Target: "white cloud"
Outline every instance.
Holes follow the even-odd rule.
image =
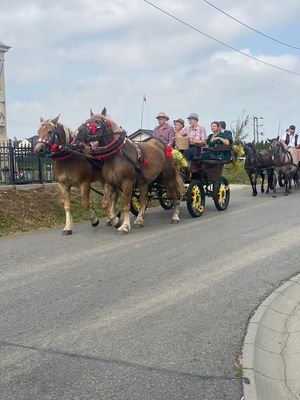
[[[294,123],[300,125],[298,113],[299,95],[299,77],[280,72],[223,47],[160,13],[140,0],[90,0],[40,1],[0,0],[0,40],[13,47],[6,55],[7,99],[7,108],[10,136],[30,136],[32,132],[25,123],[23,129],[15,124],[15,120],[38,125],[40,115],[47,117],[62,113],[62,121],[74,128],[87,118],[90,107],[98,111],[105,105],[117,121],[131,132],[139,127],[142,97],[145,92],[148,100],[149,125],[146,111],[144,127],[152,127],[156,122],[154,117],[158,111],[167,111],[171,117],[185,117],[192,111],[198,112],[207,128],[212,119],[225,119],[229,122],[237,118],[244,108],[251,114],[258,113],[264,115],[266,131],[271,135],[281,118],[284,124]],[[256,41],[257,47],[261,39],[235,23],[200,0],[187,0],[179,2],[153,0],[156,4],[202,30],[227,43]],[[291,0],[288,8],[285,0],[241,2],[236,0],[227,0],[226,11],[261,30],[272,30],[287,25],[295,20],[300,11],[300,1]],[[266,61],[294,71],[300,71],[300,54],[281,47],[275,54],[265,50],[256,55],[248,47],[242,50]],[[224,1],[213,0],[218,7],[225,8]]]

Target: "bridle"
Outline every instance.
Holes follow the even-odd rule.
[[[87,133],[84,138],[87,142],[95,141],[101,139],[105,134],[107,130],[107,128],[111,128],[112,126],[112,122],[102,117],[101,118],[100,120],[96,119],[92,121],[88,120],[87,122],[82,125],[87,129]],[[113,131],[111,131],[111,132],[113,136]],[[80,139],[80,135],[79,133],[79,137]]]
[[[37,143],[41,143],[47,146],[49,150],[51,150],[51,146],[60,144],[59,143],[59,133],[57,130],[58,127],[50,121],[46,121],[41,124],[40,129],[43,128],[50,127],[50,130],[47,131],[47,138],[45,139],[40,138],[40,136],[37,140]]]

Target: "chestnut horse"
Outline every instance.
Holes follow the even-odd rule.
[[[101,167],[99,163],[90,161],[82,154],[69,150],[59,152],[55,150],[60,146],[69,145],[74,137],[70,129],[58,122],[59,116],[55,118],[50,120],[39,119],[41,123],[38,132],[38,139],[35,148],[36,153],[42,157],[48,156],[52,158],[54,167],[54,175],[62,194],[66,218],[65,226],[62,233],[64,235],[68,235],[72,234],[73,225],[73,221],[70,208],[70,193],[71,187],[79,187],[80,189],[83,209],[85,210],[91,221],[92,226],[96,227],[99,223],[99,219],[90,208],[90,191],[91,183],[97,181],[102,181]]]
[[[91,117],[83,124],[78,129],[78,139],[85,141],[98,141],[98,147],[108,146],[113,140],[117,133],[120,137],[123,131],[124,139],[122,147],[109,156],[104,159],[102,170],[102,175],[104,182],[104,195],[102,204],[112,225],[118,228],[119,233],[128,233],[131,227],[130,222],[130,208],[132,193],[135,187],[139,188],[140,198],[140,207],[138,215],[134,223],[135,226],[140,227],[144,226],[144,217],[148,196],[148,185],[158,179],[166,188],[168,195],[173,202],[174,206],[172,219],[172,223],[179,222],[179,203],[184,187],[180,174],[169,151],[163,143],[158,139],[152,138],[146,142],[141,142],[138,145],[126,137],[124,131],[106,115],[106,109],[104,108],[101,114],[95,115],[91,112]],[[121,226],[118,218],[115,212],[115,203],[117,196],[121,197],[124,215],[124,220]]]

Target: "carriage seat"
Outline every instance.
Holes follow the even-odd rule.
[[[232,146],[230,145],[216,145],[216,146],[212,148],[207,146],[202,148],[201,154],[199,156],[195,156],[193,161],[195,162],[199,162],[207,164],[227,164],[232,163],[233,154],[232,153]],[[203,153],[204,153],[209,151],[211,153],[215,152],[216,153],[220,151],[225,151],[229,153],[230,151],[230,157],[227,158],[229,159],[222,160],[215,158],[217,159],[207,159],[203,160]]]

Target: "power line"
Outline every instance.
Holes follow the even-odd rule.
[[[295,75],[300,76],[300,73],[286,69],[270,63],[266,61],[262,60],[244,52],[235,48],[230,45],[227,44],[204,32],[184,21],[159,7],[147,0],[142,0],[146,3],[150,5],[163,13],[193,30],[201,34],[230,49],[256,61],[266,65],[282,71],[285,72]]]
[[[298,50],[300,50],[300,48],[296,46],[283,42],[264,33],[250,26],[236,18],[231,15],[223,10],[219,8],[207,0],[201,0],[203,1],[209,5],[225,15],[235,21],[253,31],[273,41],[285,46]]]

